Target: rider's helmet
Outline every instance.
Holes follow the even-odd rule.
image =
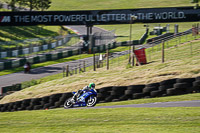
[[[94,83],[90,83],[89,86],[90,90],[91,89],[95,88],[95,84]]]

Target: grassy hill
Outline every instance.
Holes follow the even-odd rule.
[[[52,5],[49,10],[93,10],[112,9],[128,9],[141,8],[145,8],[164,7],[172,7],[187,6],[191,6],[195,5],[191,3],[191,0],[151,0],[75,0],[71,1],[59,0],[52,0]]]
[[[119,58],[111,62],[115,62],[110,66],[110,70],[106,70],[106,67],[101,68],[96,71],[91,70],[81,74],[75,75],[68,77],[57,79],[50,81],[34,86],[30,87],[18,92],[14,93],[3,98],[0,103],[5,103],[22,99],[36,97],[41,97],[52,94],[56,93],[67,92],[75,91],[83,87],[89,83],[92,82],[96,83],[97,89],[102,87],[109,86],[118,86],[138,84],[145,84],[157,82],[168,79],[173,78],[178,78],[195,77],[200,76],[200,68],[199,70],[200,63],[199,44],[199,39],[192,43],[193,50],[191,55],[191,43],[183,44],[179,46],[166,49],[165,54],[165,58],[166,62],[161,64],[161,51],[157,51],[158,47],[160,50],[160,45],[153,48],[153,53],[149,53],[152,49],[147,49],[146,53],[149,64],[141,66],[133,67],[127,67],[127,63],[128,61],[126,56]]]

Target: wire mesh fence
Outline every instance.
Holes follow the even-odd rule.
[[[140,55],[135,54],[135,57],[137,57],[137,61],[135,58],[135,62],[142,60],[144,60],[140,58],[146,58],[147,63],[149,63],[155,61],[160,61],[158,62],[163,63],[166,61],[170,61],[177,60],[181,58],[183,59],[191,56],[200,54],[200,50],[199,45],[195,43],[195,40],[199,39],[200,37],[198,34],[193,34],[193,29],[189,29],[189,30],[180,33],[167,36],[153,41],[143,45],[140,45],[136,46],[136,50],[142,49],[146,49],[144,53],[140,53]],[[129,50],[126,50],[128,51],[109,53],[97,53],[96,56],[95,63],[93,62],[85,62],[85,67],[90,67],[90,69],[97,70],[101,67],[105,67],[105,69],[115,69],[116,66],[124,65],[127,66],[129,58],[131,55]],[[79,70],[84,67],[80,65],[77,67],[78,66],[75,67],[71,66],[71,69],[75,75],[75,73],[85,72],[88,69],[84,68],[85,71],[76,72],[76,69]],[[184,45],[184,47],[180,47],[180,45]],[[121,63],[125,61],[125,64],[121,64]],[[179,55],[180,52],[184,54]],[[134,64],[138,65],[138,62]],[[171,51],[172,52],[174,53],[172,55]],[[94,69],[94,67],[96,68],[98,69]],[[103,58],[102,59],[102,60],[99,59]],[[177,52],[177,57],[176,55]],[[109,58],[106,57],[108,56]]]
[[[113,31],[99,32],[97,32],[93,34],[95,41],[94,43],[96,46],[101,45],[106,45],[110,43],[113,43],[114,42],[116,37],[115,36],[115,30],[111,30]]]

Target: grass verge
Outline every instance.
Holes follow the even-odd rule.
[[[80,109],[76,110],[72,109],[59,109],[36,111],[24,111],[5,113],[1,113],[0,122],[0,126],[1,132],[7,133],[10,132],[18,132],[22,133],[31,132],[41,132],[39,133],[48,132],[59,132],[57,133],[65,132],[72,133],[70,132],[93,133],[128,133],[132,132],[137,133],[174,133],[189,133],[187,132],[198,133],[200,130],[200,107],[174,107],[172,108],[126,108],[104,109]]]

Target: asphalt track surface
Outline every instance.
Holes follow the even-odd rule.
[[[93,57],[89,57],[89,58],[80,59],[78,60],[61,63],[56,64],[43,67],[35,68],[36,69],[31,69],[31,73],[29,74],[25,74],[23,71],[6,75],[0,76],[0,88],[6,86],[8,86],[14,84],[21,83],[25,81],[29,81],[35,79],[40,79],[40,78],[64,72],[63,71],[63,67],[67,67],[65,66],[69,65],[69,70],[70,70],[74,67],[78,66],[79,64],[83,64],[83,61],[85,61],[86,65],[86,67],[94,65],[93,64]],[[113,56],[113,58],[127,54],[128,51],[122,51],[124,52],[115,53],[111,56]],[[96,62],[99,58],[99,56],[96,56]],[[82,56],[80,55],[79,55],[80,57]]]
[[[87,27],[85,25],[75,26],[71,25],[67,25],[66,27],[72,29],[76,34],[81,35],[87,35]],[[92,27],[92,33],[101,32],[109,32],[105,30],[98,27],[94,27],[96,26]]]
[[[109,108],[147,108],[162,107],[200,107],[200,100],[194,100],[192,101],[185,101],[169,102],[158,102],[154,103],[138,104],[122,105],[106,106],[101,106],[89,107],[85,107],[69,108],[72,109],[94,109]]]

